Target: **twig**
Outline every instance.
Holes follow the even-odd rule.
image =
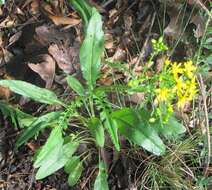
[[[103,8],[107,7],[110,3],[111,3],[115,0],[109,0],[104,3],[102,5]]]
[[[81,189],[84,189],[86,185],[93,175],[96,170],[96,168],[94,168],[90,173],[88,177],[86,179],[84,183],[82,184]]]
[[[201,93],[203,100],[203,105],[205,116],[205,126],[207,135],[207,139],[208,153],[206,167],[204,172],[204,176],[207,177],[208,175],[209,168],[210,164],[211,154],[211,143],[210,130],[209,125],[208,112],[206,99],[207,95],[206,97],[206,91],[204,83],[201,75],[199,75],[199,82]]]

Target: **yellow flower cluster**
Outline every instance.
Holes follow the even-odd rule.
[[[180,108],[184,107],[185,104],[193,99],[195,94],[197,93],[197,85],[196,81],[195,72],[197,68],[194,66],[192,61],[187,61],[183,63],[179,63],[175,62],[173,64],[170,60],[166,60],[165,63],[166,66],[170,66],[170,70],[168,70],[168,75],[172,77],[173,79],[173,84],[171,88],[165,87],[160,88],[156,90],[157,98],[159,102],[163,101],[164,102],[169,100],[171,95],[175,94],[175,96],[177,99],[177,106]]]

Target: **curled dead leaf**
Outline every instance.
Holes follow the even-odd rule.
[[[61,70],[62,69],[65,73],[70,74],[71,74],[75,71],[75,67],[79,61],[78,51],[79,51],[77,47],[67,47],[63,45],[51,44],[48,50],[49,52],[55,60]]]
[[[199,38],[203,36],[205,29],[206,23],[206,19],[203,17],[198,15],[194,15],[191,19],[190,23],[191,23],[195,24],[196,28],[196,30],[194,32],[194,36],[197,38]]]
[[[43,60],[45,60],[41,63],[35,64],[28,64],[29,67],[35,72],[39,74],[42,79],[46,82],[46,88],[51,88],[54,78],[55,74],[55,62],[54,60],[50,55],[46,54],[47,55],[43,55]]]

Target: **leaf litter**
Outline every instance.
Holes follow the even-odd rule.
[[[76,74],[80,79],[81,75],[79,68],[79,48],[82,41],[82,21],[73,9],[63,0],[46,1],[32,0],[25,1],[9,1],[1,8],[0,21],[1,39],[0,68],[1,78],[8,79],[8,78],[25,80],[39,86],[54,90],[60,95],[63,95],[64,86],[59,83],[65,78],[64,74]],[[108,67],[107,61],[114,62],[125,66],[126,68],[131,69],[134,75],[138,75],[143,70],[143,64],[151,54],[152,51],[150,39],[159,37],[160,33],[157,19],[163,20],[164,1],[168,5],[166,15],[166,22],[162,23],[164,28],[164,34],[167,39],[172,42],[181,37],[186,39],[188,35],[198,38],[203,37],[206,18],[198,14],[199,9],[205,9],[206,6],[203,1],[189,1],[186,6],[180,2],[173,0],[165,1],[161,0],[155,1],[126,0],[108,1],[95,1],[93,0],[89,2],[94,6],[102,13],[104,20],[104,28],[106,36],[106,47],[107,60],[103,60],[102,72],[103,74],[97,84],[102,85],[109,86],[115,82],[124,82],[131,76],[126,72],[122,72],[113,65]],[[0,150],[1,154],[8,156],[4,164],[0,166],[1,171],[0,176],[0,188],[17,189],[21,186],[24,189],[69,189],[65,179],[65,174],[61,171],[41,182],[35,181],[32,166],[32,151],[26,147],[21,149],[19,153],[13,151],[13,146],[11,141],[7,154]],[[111,189],[136,189],[133,179],[134,176],[131,170],[135,170],[137,160],[119,155],[117,159],[114,151],[111,149],[106,157],[113,157],[109,163],[115,167],[111,169],[110,183]],[[91,164],[76,189],[90,189],[90,185],[86,178],[92,178]],[[133,104],[137,104],[143,101],[145,97],[143,93],[136,93],[130,97],[126,97],[128,103]],[[11,92],[6,87],[0,87],[0,96],[8,100],[11,96]],[[161,60],[163,58],[157,58],[156,72],[162,69]],[[6,123],[5,118],[1,115],[1,125],[11,128],[10,124]],[[181,54],[182,48],[175,48],[174,55]],[[7,132],[6,136],[11,135],[15,134],[20,130],[15,128],[15,132],[11,134]],[[35,147],[39,147],[42,142],[32,142],[29,143],[35,143]],[[147,159],[143,153],[139,153],[139,157]],[[18,105],[21,100],[14,100],[14,104]],[[183,42],[182,47],[186,53],[186,46]],[[155,20],[152,19],[155,12],[157,16]],[[28,109],[27,105],[22,105],[24,109]],[[188,9],[184,15],[183,13],[184,9]],[[126,148],[125,141],[122,148]],[[0,134],[4,134],[5,130],[0,132]],[[151,21],[153,24],[150,31]],[[188,110],[192,105],[188,105]],[[190,26],[193,22],[194,26]],[[182,17],[185,16],[183,21]],[[187,24],[182,21],[188,22]]]

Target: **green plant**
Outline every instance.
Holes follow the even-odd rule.
[[[158,156],[165,154],[165,146],[161,138],[163,136],[168,139],[172,139],[185,132],[185,128],[177,120],[174,116],[170,115],[165,122],[162,122],[157,112],[153,109],[148,109],[148,106],[137,108],[122,107],[118,109],[111,104],[107,97],[107,92],[104,87],[99,87],[96,82],[100,75],[101,59],[104,48],[104,36],[101,17],[95,8],[90,7],[84,0],[70,0],[70,2],[82,17],[84,25],[84,40],[80,49],[80,64],[84,80],[87,84],[83,85],[73,76],[67,76],[67,83],[77,95],[71,102],[64,102],[56,96],[54,92],[36,86],[23,81],[13,80],[0,80],[0,85],[7,87],[14,92],[18,94],[32,99],[38,102],[51,105],[59,105],[61,110],[47,113],[38,117],[33,117],[15,109],[11,109],[16,113],[21,113],[23,119],[28,119],[28,121],[22,124],[26,128],[16,141],[17,148],[24,144],[30,139],[37,135],[46,128],[51,128],[51,133],[43,147],[37,151],[35,158],[34,167],[38,169],[35,179],[42,179],[50,175],[59,169],[64,167],[65,172],[69,174],[68,181],[71,186],[75,185],[80,177],[83,170],[83,162],[89,154],[89,151],[79,156],[77,150],[80,144],[90,142],[91,137],[83,134],[83,130],[88,130],[93,138],[92,138],[99,150],[105,146],[105,141],[106,131],[110,137],[117,151],[120,151],[119,135],[122,135],[131,142]],[[99,153],[99,173],[94,184],[94,189],[108,189],[107,178],[107,172],[103,161]],[[155,51],[154,56],[162,51],[168,50],[161,38],[153,44]],[[137,84],[142,86],[142,83],[148,82],[147,90],[151,91],[151,85],[155,84],[152,82],[160,78],[145,78],[144,74]],[[69,134],[70,128],[69,122],[77,119],[77,130],[72,130]],[[124,87],[122,91],[128,93],[132,91],[131,87]],[[154,97],[155,99],[155,94],[150,93],[150,97],[147,102],[151,102]],[[12,107],[2,108],[3,112]],[[110,89],[116,89],[115,85]],[[20,116],[16,115],[21,122]],[[80,113],[81,110],[87,113]]]

